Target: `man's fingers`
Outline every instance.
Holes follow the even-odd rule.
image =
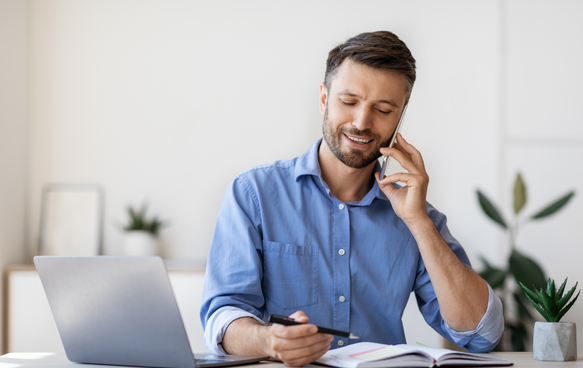
[[[312,335],[316,334],[318,330],[316,326],[311,324],[306,324],[290,326],[286,326],[277,324],[273,324],[271,327],[271,331],[273,335],[280,338],[289,339],[295,339]]]
[[[407,153],[415,165],[424,171],[425,171],[424,161],[421,154],[413,145],[406,141],[402,135],[398,132],[397,138],[397,142],[399,149]]]
[[[377,172],[373,175],[375,176],[379,186],[383,191],[387,191],[390,193],[387,195],[391,196],[390,195],[393,191],[397,190],[396,188],[392,186],[390,182],[382,182],[380,181],[385,179],[380,179],[380,172]],[[385,178],[387,177],[386,175]]]
[[[291,366],[302,366],[312,362],[319,358],[330,349],[333,338],[330,335],[330,337],[316,343],[311,344],[307,346],[296,349],[279,351],[278,356],[286,365]]]
[[[279,335],[272,331],[273,338],[272,343],[274,349],[280,351],[297,349],[309,346],[320,343],[323,341],[330,340],[331,335],[317,333],[290,338],[285,336]]]
[[[404,169],[412,173],[421,173],[421,170],[414,163],[411,158],[408,154],[401,151],[396,148],[381,148],[381,153],[386,156],[389,156],[396,160]]]
[[[381,148],[381,153],[385,156],[390,156],[396,160],[404,169],[411,173],[421,175],[428,179],[428,176],[425,170],[424,162],[420,152],[407,142],[399,135],[401,141],[392,148]]]
[[[303,311],[298,311],[289,316],[298,322],[303,323],[300,325],[286,326],[275,324],[271,326],[271,347],[277,358],[283,361],[286,365],[293,366],[302,366],[312,362],[322,356],[328,350],[333,339],[333,335],[318,333],[317,327],[312,324],[307,324],[309,319]]]
[[[396,183],[400,182],[404,183],[409,187],[420,186],[422,189],[426,179],[424,176],[408,173],[396,173],[385,177],[382,182],[383,186],[387,186],[392,183]]]
[[[305,365],[313,362],[321,357],[330,349],[331,345],[329,344],[317,352],[316,352],[307,356],[299,357],[301,358],[291,359],[281,359],[287,366],[296,367],[304,366]]]
[[[333,339],[333,337],[326,335],[320,334],[317,340],[307,339],[302,339],[301,341],[291,340],[277,339],[273,342],[274,348],[278,353],[283,354],[295,354],[305,356],[316,352],[329,345]]]

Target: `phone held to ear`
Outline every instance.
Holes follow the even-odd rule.
[[[390,143],[388,147],[393,148],[395,144],[397,135],[399,132],[403,122],[404,118],[408,105],[404,105],[406,106],[404,107],[398,123],[392,137],[391,138]],[[384,179],[386,175],[386,171],[388,167],[391,157],[384,156],[383,158],[383,162],[381,171],[380,176],[380,180]]]

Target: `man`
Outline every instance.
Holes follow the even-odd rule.
[[[446,338],[472,351],[490,351],[499,341],[503,328],[502,305],[488,284],[474,272],[464,251],[447,229],[445,216],[426,202],[428,179],[421,154],[399,134],[394,148],[386,148],[410,96],[415,78],[415,61],[406,45],[392,33],[383,31],[358,35],[332,50],[328,57],[325,82],[320,85],[320,111],[324,115],[323,137],[301,157],[254,168],[237,176],[228,188],[219,214],[208,261],[201,314],[207,347],[217,353],[256,355],[268,355],[291,366],[300,366],[314,361],[331,348],[349,344],[349,340],[317,332],[315,325],[352,332],[367,341],[390,344],[405,343],[401,316],[411,292],[415,292],[419,308],[428,324]],[[394,158],[407,172],[380,178],[380,154]],[[295,326],[269,325],[265,323],[270,314],[290,315],[303,324]]]

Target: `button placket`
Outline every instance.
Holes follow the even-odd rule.
[[[345,302],[349,300],[351,284],[349,257],[343,257],[350,251],[350,214],[349,207],[345,204],[339,201],[334,204],[335,208],[333,212],[334,222],[333,248],[337,254],[333,257],[334,261],[334,292],[336,299],[334,305],[333,328],[340,330],[348,330],[350,325],[350,303]],[[346,344],[344,340],[341,344]]]

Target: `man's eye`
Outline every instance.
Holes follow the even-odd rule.
[[[348,101],[341,100],[342,104],[349,106],[352,106],[356,104],[352,102],[346,102]]]
[[[378,110],[381,114],[386,115],[387,115],[391,112],[390,111]]]

